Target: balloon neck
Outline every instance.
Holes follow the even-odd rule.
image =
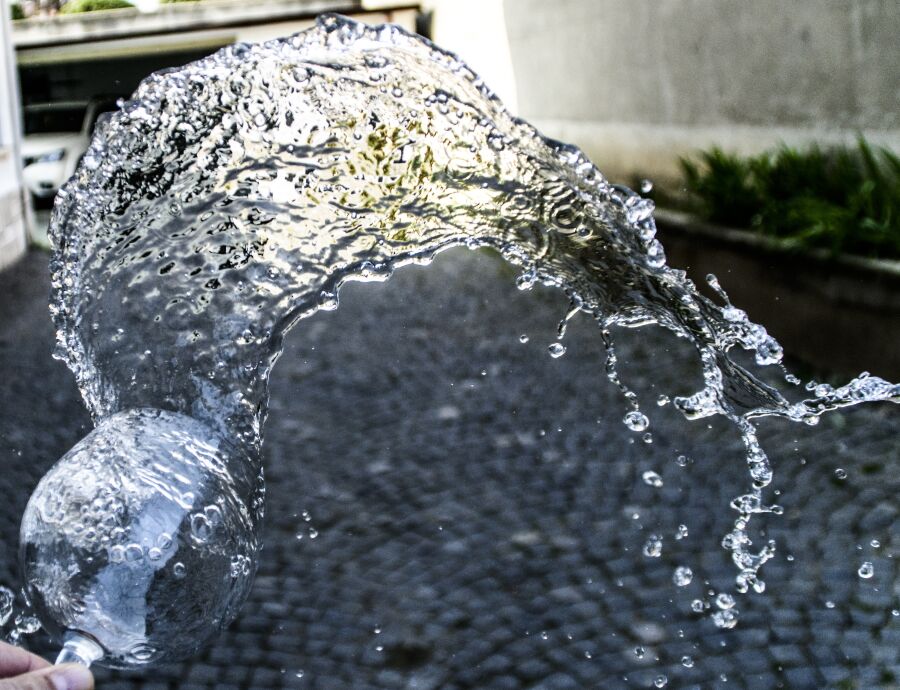
[[[74,631],[67,631],[63,638],[63,646],[56,660],[55,664],[74,663],[89,667],[104,656],[103,648],[94,640],[85,634]]]

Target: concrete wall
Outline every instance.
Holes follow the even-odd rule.
[[[7,4],[0,0],[0,9],[4,13],[0,17],[0,270],[13,263],[24,254],[27,244],[27,223],[19,164],[18,141],[18,92],[15,79],[14,60],[10,35],[9,9]]]
[[[504,0],[505,25],[518,99],[518,113],[549,135],[580,145],[607,175],[627,182],[636,173],[665,180],[677,174],[677,156],[714,143],[751,153],[780,142],[851,141],[859,130],[875,141],[900,147],[900,5],[897,0],[514,0]]]

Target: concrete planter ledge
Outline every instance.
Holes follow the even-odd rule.
[[[896,345],[900,337],[900,261],[882,260],[856,256],[832,256],[824,250],[801,251],[780,240],[744,230],[716,226],[686,213],[660,209],[655,214],[659,237],[665,248],[670,266],[684,269],[702,290],[706,284],[705,275],[715,273],[735,305],[745,309],[753,320],[763,324],[784,347],[787,353],[827,372],[843,375],[854,375],[866,370],[893,380],[900,378],[900,349]]]

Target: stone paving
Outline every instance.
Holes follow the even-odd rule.
[[[683,343],[653,329],[619,333],[622,377],[639,392],[651,421],[652,445],[622,425],[623,403],[603,374],[603,352],[594,325],[578,316],[569,327],[566,356],[554,360],[546,353],[566,301],[549,290],[516,291],[510,271],[492,256],[459,250],[443,256],[429,269],[407,268],[385,285],[347,285],[338,312],[318,315],[295,330],[275,371],[265,447],[269,502],[264,551],[255,588],[238,621],[199,658],[144,674],[97,671],[99,689],[302,688],[341,689],[585,688],[650,687],[663,675],[671,688],[890,688],[900,679],[900,592],[896,554],[900,543],[897,408],[881,404],[830,415],[816,429],[761,419],[760,434],[776,465],[775,487],[786,514],[758,520],[779,551],[762,571],[769,588],[763,595],[736,595],[740,624],[726,631],[691,610],[691,600],[733,590],[734,565],[718,544],[734,516],[727,503],[748,484],[737,435],[722,419],[687,422],[655,398],[691,391],[699,381],[698,368]],[[0,583],[16,583],[17,526],[24,504],[42,473],[91,427],[68,370],[50,358],[52,332],[46,308],[47,255],[35,252],[0,277],[0,528]],[[663,536],[662,556],[648,559],[641,549],[651,533]],[[680,588],[671,580],[676,566],[691,567],[694,581]],[[641,480],[646,469],[658,472],[665,483],[655,488]],[[39,633],[28,640],[33,648],[49,655],[50,645]],[[875,565],[872,579],[856,574],[864,560]],[[674,461],[682,453],[693,461],[684,468]],[[680,524],[688,526],[688,536],[675,539]]]

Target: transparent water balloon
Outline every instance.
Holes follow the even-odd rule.
[[[259,546],[257,528],[262,512],[262,485],[244,453],[201,422],[183,414],[141,408],[106,418],[47,473],[29,500],[21,526],[21,558],[26,598],[47,631],[65,648],[60,659],[127,669],[191,656],[234,618],[251,587]]]

